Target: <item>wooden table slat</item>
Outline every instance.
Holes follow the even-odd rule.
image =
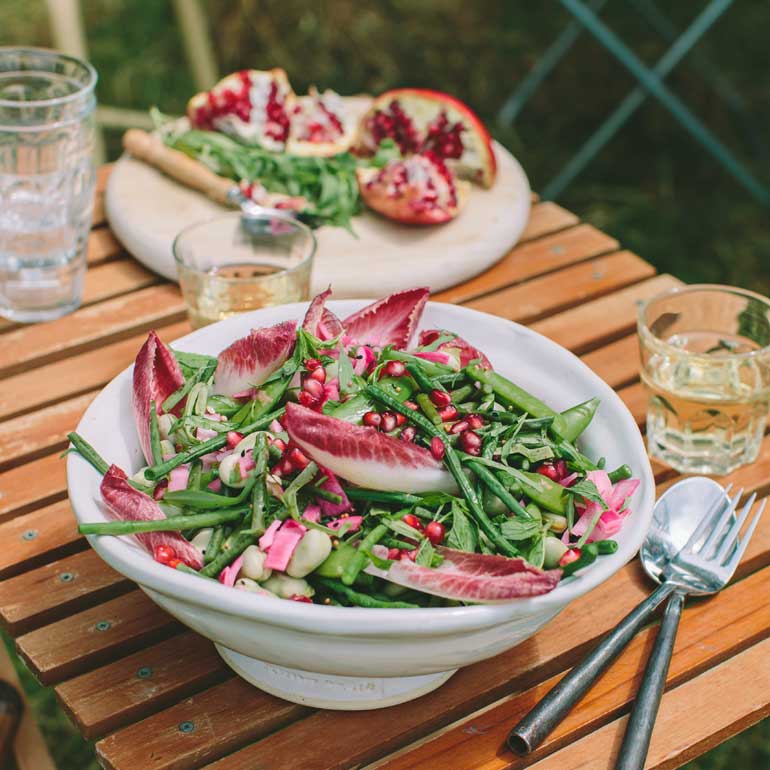
[[[17,640],[17,647],[22,657],[42,683],[50,684],[95,668],[121,655],[130,653],[141,647],[166,637],[179,629],[179,624],[141,592],[137,590],[20,636]]]
[[[581,224],[517,246],[490,269],[464,283],[437,293],[433,296],[433,300],[457,303],[465,302],[501,288],[518,283],[596,256],[614,251],[619,247],[616,241],[590,225]]]
[[[519,245],[578,224],[580,220],[576,215],[553,202],[545,201],[532,206],[529,220],[519,240]]]
[[[93,550],[89,549],[69,556],[4,581],[0,585],[0,619],[7,631],[15,636],[131,590],[132,583],[106,564]]]
[[[101,228],[92,231],[88,239],[86,255],[88,266],[91,268],[117,258],[124,253],[122,245],[108,228]]]
[[[232,676],[230,669],[226,666],[210,641],[190,631],[186,631],[121,659],[57,685],[56,694],[71,717],[86,738],[95,738],[143,718],[154,712]]]

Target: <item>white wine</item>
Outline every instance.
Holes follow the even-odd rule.
[[[648,391],[647,437],[650,454],[684,472],[725,474],[746,463],[754,461],[758,454],[767,418],[770,390],[767,361],[753,353],[761,347],[751,339],[736,335],[694,331],[676,334],[643,346],[642,380]]]

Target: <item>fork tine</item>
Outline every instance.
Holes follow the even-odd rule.
[[[730,503],[720,516],[717,522],[711,529],[706,539],[701,547],[697,551],[700,555],[706,558],[710,558],[720,534],[733,516],[734,512],[743,493],[742,487],[730,501]]]
[[[738,565],[754,532],[765,507],[766,500],[763,500],[748,527],[736,550],[729,560],[723,566],[729,573],[730,578]]]
[[[740,514],[725,534],[714,557],[717,562],[721,564],[730,551],[738,541],[741,529],[747,519],[756,500],[757,494],[753,493],[745,504]]]
[[[714,518],[719,514],[732,487],[732,482],[724,488],[724,497],[720,495],[719,499],[713,502],[706,514],[705,513],[695,530],[681,550],[684,552],[692,552],[694,546],[705,533]]]

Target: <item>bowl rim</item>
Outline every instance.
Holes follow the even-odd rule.
[[[635,476],[642,482],[635,493],[633,528],[629,528],[616,553],[602,558],[585,573],[568,578],[548,594],[512,600],[504,603],[454,607],[409,609],[340,607],[276,600],[240,591],[165,567],[139,551],[127,538],[87,536],[90,544],[108,564],[135,582],[170,599],[221,613],[298,631],[337,635],[376,636],[433,636],[486,628],[519,616],[555,614],[568,603],[603,583],[634,557],[643,542],[651,521],[655,496],[655,481],[641,434],[631,413],[615,391],[572,352],[533,330],[509,320],[457,305],[429,302],[428,307],[439,308],[442,313],[459,316],[456,328],[463,328],[462,321],[480,317],[515,327],[518,333],[534,339],[536,343],[555,354],[568,357],[569,365],[581,369],[592,381],[597,395],[605,402],[613,403],[623,423],[615,429],[622,433],[629,455],[637,455],[642,462],[634,461]],[[300,319],[309,303],[303,302],[262,309],[230,318],[195,331],[174,341],[175,348],[187,349],[199,338],[221,330],[228,344],[234,335],[226,335],[230,326],[255,321],[254,326],[275,323],[270,313],[294,311]],[[97,508],[86,474],[97,472],[74,452],[67,457],[67,476],[70,501],[78,522],[84,521]],[[133,370],[133,364],[119,374],[95,397],[77,427],[79,433],[91,413],[104,401],[117,401],[117,393]],[[347,299],[328,302],[331,311],[344,305],[349,312],[371,301]]]

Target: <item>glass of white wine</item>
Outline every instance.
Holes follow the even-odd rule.
[[[649,300],[641,307],[638,325],[641,356],[641,377],[648,391],[647,437],[649,454],[684,473],[726,474],[757,459],[766,425],[770,400],[770,300],[753,292],[731,287],[714,285],[695,285],[671,290]]]
[[[311,271],[316,248],[316,240],[311,229],[288,214],[276,213],[250,215],[234,212],[188,226],[177,235],[173,247],[180,285],[192,326],[198,328],[236,314],[264,307],[305,300],[309,298]]]

